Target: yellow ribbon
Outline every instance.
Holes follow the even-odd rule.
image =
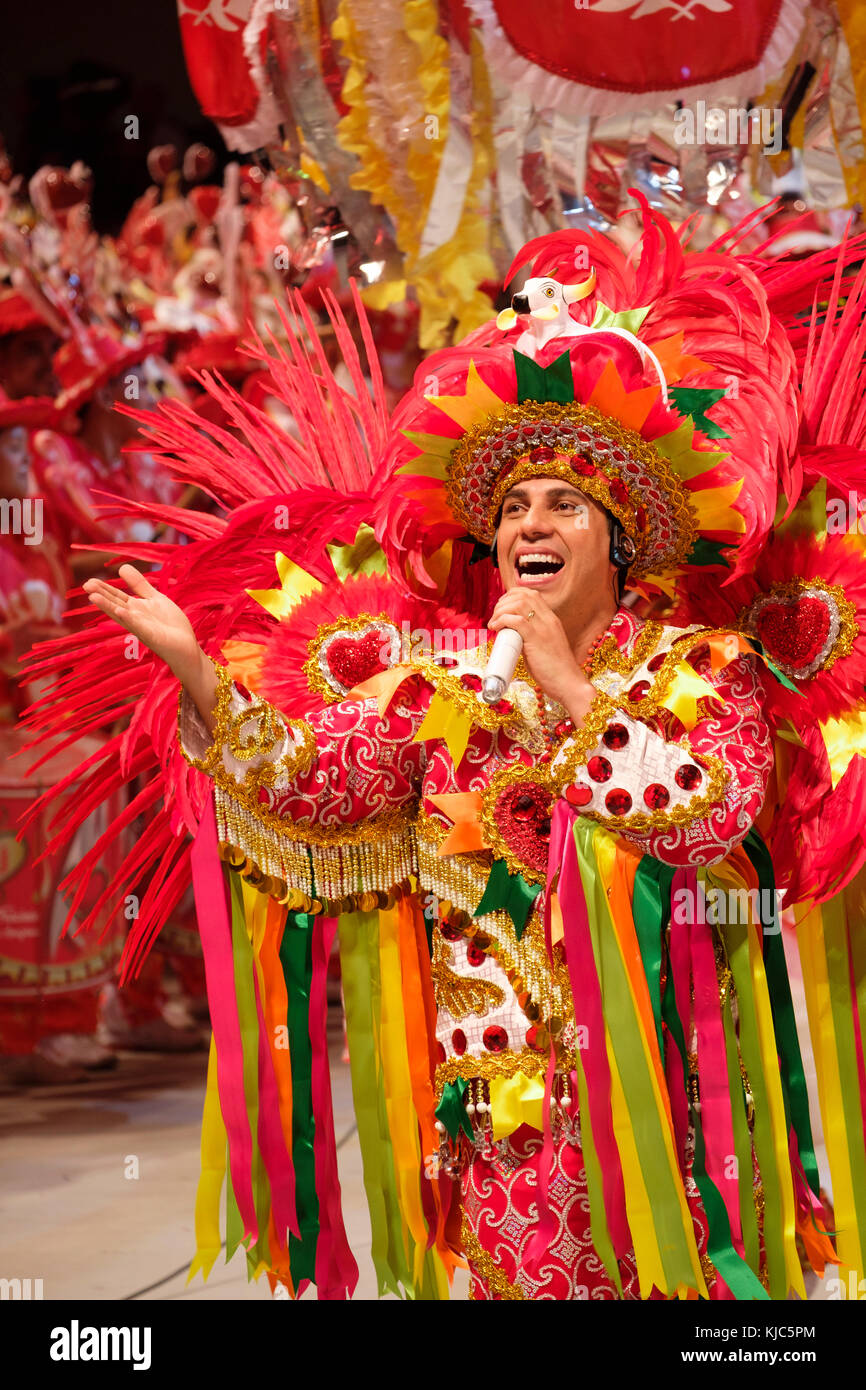
[[[212,1035],[211,1040],[201,1134],[201,1170],[196,1194],[195,1213],[196,1251],[190,1267],[187,1284],[200,1269],[206,1280],[222,1246],[220,1226],[220,1200],[226,1168],[227,1137],[221,1114],[217,1084],[217,1057],[215,1040]]]
[[[698,722],[699,718],[697,703],[699,699],[712,699],[718,704],[724,706],[724,702],[716,689],[690,667],[684,660],[675,667],[672,684],[666,695],[659,699],[659,703],[672,712],[687,731],[693,729]]]
[[[524,1123],[543,1133],[543,1119],[544,1083],[540,1077],[529,1077],[519,1073],[512,1078],[502,1077],[493,1078],[489,1083],[491,1114],[494,1140],[504,1139]]]
[[[418,1134],[418,1122],[414,1106],[411,1076],[407,1055],[406,1030],[402,995],[398,916],[396,909],[379,913],[379,945],[381,980],[381,1020],[380,1053],[383,1068],[385,1101],[394,1158],[395,1175],[403,1220],[407,1262],[412,1264],[416,1289],[421,1286],[427,1239],[427,1227],[420,1196],[421,1155]],[[409,1235],[414,1243],[414,1253],[409,1241]]]
[[[246,590],[247,594],[279,620],[287,616],[300,600],[323,588],[321,582],[279,551],[274,557],[281,588],[265,590]]]
[[[842,910],[840,898],[831,903],[809,909],[800,904],[795,910],[797,936],[802,965],[803,984],[818,1086],[819,1100],[832,1184],[836,1233],[835,1241],[842,1266],[840,1273],[844,1278],[846,1267],[858,1271],[858,1279],[864,1270],[864,1254],[860,1242],[839,1069],[826,956],[824,912]]]
[[[456,769],[459,765],[465,753],[472,730],[472,717],[459,709],[445,696],[438,690],[433,697],[424,720],[414,737],[414,741],[422,742],[435,739],[444,741]]]
[[[866,756],[866,711],[857,710],[842,716],[840,719],[831,719],[819,724],[822,739],[827,753],[830,769],[832,787],[835,789],[853,759],[858,755]]]

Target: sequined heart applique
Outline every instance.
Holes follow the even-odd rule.
[[[358,685],[390,667],[400,655],[400,631],[384,619],[362,614],[361,619],[348,620],[323,636],[319,635],[310,645],[310,657],[305,669],[312,685],[324,683],[326,688],[333,693],[329,698],[341,698]]]
[[[830,653],[838,636],[839,626],[831,596],[813,589],[791,597],[768,595],[753,605],[750,613],[751,629],[762,643],[768,655],[785,674],[801,678],[811,675]]]
[[[533,882],[544,882],[546,876],[554,794],[537,768],[522,764],[503,769],[494,777],[485,792],[481,818],[487,841],[499,857],[504,858],[511,872],[521,872]]]

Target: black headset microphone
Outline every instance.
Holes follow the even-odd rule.
[[[504,628],[497,633],[482,680],[481,696],[484,702],[493,705],[501,699],[512,680],[523,646],[523,636],[513,628]],[[611,563],[620,571],[620,579],[624,579],[624,573],[633,562],[636,555],[636,547],[632,538],[627,534],[619,521],[613,518],[611,531],[609,555]],[[491,548],[491,557],[494,564],[498,568],[496,549],[497,542],[495,536]]]

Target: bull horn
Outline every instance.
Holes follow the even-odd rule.
[[[584,282],[563,286],[563,297],[566,303],[571,304],[580,301],[592,293],[596,285],[596,272],[593,267],[589,276]]]
[[[517,315],[513,309],[509,307],[500,311],[496,319],[496,328],[502,331],[507,331],[512,328],[517,321]]]

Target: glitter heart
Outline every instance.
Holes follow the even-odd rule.
[[[830,632],[831,616],[827,602],[813,594],[789,599],[779,599],[764,604],[754,618],[755,632],[771,658],[792,672],[804,669],[825,653]]]
[[[553,797],[551,791],[541,784],[522,778],[499,792],[495,800],[494,815],[498,831],[509,850],[526,865],[542,874],[546,871]]]
[[[389,635],[377,629],[373,629],[354,637],[346,636],[336,637],[330,642],[327,652],[327,666],[332,677],[349,691],[374,675],[386,669],[386,663],[382,658],[383,651],[388,651],[390,644]]]

